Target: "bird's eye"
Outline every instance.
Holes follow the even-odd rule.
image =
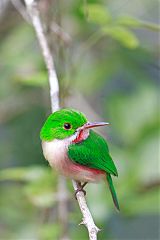
[[[71,129],[71,124],[69,123],[64,123],[64,128],[67,130]]]

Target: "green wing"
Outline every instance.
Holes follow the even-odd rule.
[[[106,142],[104,138],[99,135],[92,130],[90,130],[90,134],[88,138],[82,142],[81,143],[73,144],[69,145],[68,151],[68,155],[71,160],[77,163],[88,167],[106,171],[107,173],[112,174],[118,177],[118,173],[113,161],[109,154],[109,150]]]

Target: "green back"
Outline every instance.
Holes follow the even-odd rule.
[[[69,145],[68,151],[68,155],[71,160],[79,164],[93,168],[106,171],[106,173],[112,174],[118,177],[118,173],[113,161],[109,154],[109,150],[106,142],[104,138],[92,130],[90,130],[90,134],[88,138],[82,142],[81,143],[73,144]]]

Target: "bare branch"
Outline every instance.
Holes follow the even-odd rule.
[[[60,108],[59,103],[59,87],[58,80],[55,68],[53,59],[44,32],[42,24],[36,2],[33,0],[25,0],[26,6],[27,6],[28,14],[30,15],[32,23],[34,27],[39,43],[41,47],[45,63],[48,70],[50,87],[50,92],[51,102],[52,112],[53,112]],[[83,218],[82,224],[83,224],[87,227],[89,234],[89,239],[92,240],[96,240],[97,238],[97,234],[99,230],[95,224],[93,220],[92,216],[89,210],[83,193],[82,192],[78,192],[77,194],[77,198],[81,212],[82,212]],[[73,180],[73,185],[75,192],[78,188],[77,182]],[[62,186],[62,189],[64,189],[64,186]],[[60,186],[62,185],[60,182]]]
[[[97,240],[97,234],[100,230],[95,224],[93,220],[92,216],[90,212],[85,199],[84,195],[85,194],[81,191],[76,194],[77,200],[79,204],[79,206],[83,216],[82,222],[78,225],[84,224],[87,227],[89,235],[89,239],[92,240]],[[73,186],[76,192],[77,188],[78,190],[78,185],[76,181],[72,180]]]
[[[55,67],[53,60],[52,55],[49,48],[45,35],[42,24],[41,22],[39,13],[36,2],[33,0],[25,0],[25,1],[29,15],[30,15],[32,23],[34,27],[38,40],[42,50],[42,52],[46,66],[48,71],[49,77],[50,91],[51,103],[52,113],[60,108],[59,103],[59,87],[58,80],[56,72]]]
[[[53,22],[50,27],[53,32],[61,39],[62,39],[63,42],[68,46],[71,42],[71,37],[68,33],[64,31],[64,29],[57,24],[58,23]]]

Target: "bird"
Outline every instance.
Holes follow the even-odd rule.
[[[108,146],[106,140],[99,134],[94,131],[93,128],[109,125],[109,122],[89,122],[85,115],[81,112],[70,108],[62,108],[49,115],[47,119],[44,123],[40,131],[40,138],[42,142],[42,149],[45,159],[49,162],[50,166],[62,175],[68,178],[75,180],[78,184],[78,188],[76,192],[81,191],[86,192],[84,188],[86,184],[91,182],[96,183],[102,180],[107,181],[115,207],[119,211],[120,209],[116,193],[114,187],[111,175],[118,176],[118,173],[115,165],[110,155]]]

